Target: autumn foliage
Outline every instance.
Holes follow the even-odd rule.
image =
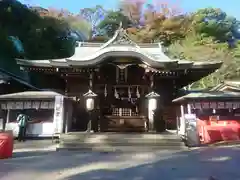
[[[0,37],[0,41],[4,48],[4,51],[15,57],[13,44],[9,40],[9,36],[13,36],[21,42],[25,53],[20,55],[32,59],[42,59],[61,58],[74,54],[75,40],[83,40],[82,36],[74,39],[73,35],[78,36],[80,31],[90,42],[104,42],[111,38],[119,27],[120,22],[122,22],[122,26],[133,40],[137,42],[146,43],[162,42],[166,46],[168,46],[168,53],[172,58],[185,59],[193,61],[224,61],[224,66],[219,71],[195,84],[197,87],[205,87],[216,84],[225,79],[234,78],[240,74],[239,66],[240,42],[239,44],[240,35],[239,31],[240,23],[236,18],[230,17],[220,9],[209,8],[201,9],[191,13],[186,14],[180,7],[181,3],[176,0],[162,1],[155,0],[150,5],[148,0],[122,0],[119,4],[119,8],[115,10],[105,10],[102,6],[80,9],[78,13],[74,14],[67,10],[52,8],[45,9],[40,7],[26,7],[17,1],[9,0],[0,4],[0,16],[1,20]]]

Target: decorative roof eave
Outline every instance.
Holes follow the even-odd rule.
[[[146,65],[158,68],[164,68],[169,67],[176,68],[178,65],[178,61],[171,60],[169,61],[170,60],[163,61],[165,60],[159,61],[157,61],[150,57],[145,54],[142,53],[135,50],[129,50],[131,49],[123,51],[120,50],[110,51],[103,50],[105,51],[92,59],[88,60],[84,60],[78,61],[80,60],[74,60],[70,58],[67,58],[66,60],[69,66],[84,66],[95,65],[101,63],[106,60],[107,57],[124,57],[122,56],[131,57],[136,57],[140,59]]]
[[[68,64],[66,59],[54,59],[49,61],[51,66],[54,67],[64,67],[62,68],[67,67],[68,67]]]
[[[107,42],[103,44],[100,48],[101,49],[103,49],[111,45],[115,44],[124,45],[122,44],[127,45],[132,45],[138,48],[140,47],[133,41],[122,27],[122,23],[121,21],[117,30],[116,30],[113,37]]]
[[[223,62],[219,61],[220,62],[194,62],[192,68],[190,69],[218,69],[222,66]]]
[[[238,87],[233,86],[229,85],[227,85],[218,90],[219,91],[225,91],[227,90],[230,91],[228,90],[232,91],[230,90],[236,91],[240,91],[240,88]]]
[[[195,62],[193,63],[193,67],[191,68],[196,69],[218,69],[222,66],[223,62],[221,61],[216,62],[216,61],[214,62]]]
[[[192,101],[207,100],[239,100],[240,98],[240,93],[238,92],[226,92],[218,91],[212,92],[214,91],[209,91],[207,92],[203,92],[191,93],[175,99],[171,102],[179,103],[188,101]]]
[[[188,69],[192,68],[193,64],[193,62],[189,61],[187,61],[183,62],[179,60],[178,63],[178,67],[176,69],[180,70],[184,69]]]
[[[28,66],[43,67],[52,67],[50,61],[48,60],[29,60],[16,58],[16,61],[18,65]]]
[[[126,52],[120,52],[114,51],[116,52],[109,52],[104,54],[100,57],[91,60],[81,61],[65,59],[45,60],[33,60],[15,59],[17,60],[17,64],[26,66],[43,67],[49,68],[56,67],[62,67],[81,66],[86,66],[84,67],[90,66],[94,66],[104,61],[106,57],[110,55],[113,56],[128,56],[133,55],[131,56],[136,57],[136,51],[135,53],[129,52],[126,54]],[[180,59],[178,63],[178,61],[162,61],[162,62],[150,60],[148,58],[141,54],[137,53],[141,60],[142,58],[143,63],[150,67],[156,68],[156,72],[159,68],[162,69],[168,69],[172,70],[176,69],[180,70],[181,69],[215,69],[213,70],[220,68],[222,64],[222,62],[196,62],[194,63],[189,61],[185,61],[183,64]]]
[[[212,91],[225,91],[227,89],[238,91],[240,91],[240,88],[238,84],[234,83],[233,83],[230,81],[223,81],[225,82],[221,83],[214,87],[209,90]]]
[[[184,60],[178,60],[178,68],[177,68],[178,70],[183,69],[219,69],[221,67],[222,63],[223,62],[195,62]]]

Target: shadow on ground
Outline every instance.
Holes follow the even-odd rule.
[[[216,180],[240,180],[240,174],[238,166],[240,158],[239,151],[240,149],[234,148],[221,148],[205,148],[197,150],[178,152],[165,151],[145,153],[89,153],[67,152],[52,152],[44,154],[38,153],[38,155],[29,154],[8,160],[0,161],[0,180],[11,180],[24,178],[25,180],[32,179],[36,180],[46,178],[54,180],[96,180],[100,179],[109,180],[146,180],[157,180],[161,179],[172,180],[208,180],[211,176],[216,178]],[[8,174],[4,176],[4,170],[8,172]]]
[[[35,151],[31,151],[19,152],[15,152],[13,153],[13,157],[11,158],[27,158],[31,159],[30,158],[42,156],[47,155],[54,154],[54,152],[50,151],[44,151],[39,150]]]

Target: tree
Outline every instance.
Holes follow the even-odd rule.
[[[90,37],[93,36],[97,35],[99,32],[98,33],[98,28],[97,28],[99,23],[103,20],[106,14],[106,11],[102,6],[98,5],[96,7],[92,8],[87,8],[81,9],[78,15],[80,17],[81,17],[89,23],[91,24],[91,33]]]
[[[239,28],[239,21],[236,20],[236,18],[228,16],[227,14],[220,9],[214,8],[204,8],[206,9],[201,9],[192,14],[193,18],[192,26],[193,30],[200,34],[204,36],[211,36],[215,38],[217,40],[221,42],[225,42],[230,40],[233,38],[239,38],[240,34],[238,30]]]
[[[232,50],[228,48],[228,43],[220,43],[212,37],[203,37],[199,34],[191,34],[184,39],[180,42],[176,42],[169,46],[168,50],[170,55],[174,58],[183,59],[194,61],[209,62],[217,62],[222,61],[223,63],[222,67],[214,73],[204,78],[199,81],[192,84],[191,88],[200,88],[200,89],[214,86],[227,79],[235,78],[240,75],[239,67],[240,63],[233,51],[236,51],[237,49]]]
[[[49,8],[47,11],[43,16],[47,16],[52,17],[65,22],[74,34],[76,32],[77,40],[88,39],[91,33],[91,24],[82,18],[79,14],[75,14],[71,13],[67,10],[61,9]],[[41,14],[40,11],[39,14]]]
[[[122,0],[120,4],[120,8],[124,15],[128,17],[136,27],[140,27],[145,25],[150,24],[159,16],[163,15],[168,18],[181,15],[181,13],[179,9],[176,5],[170,3],[170,1],[167,3],[163,1],[157,1],[150,3],[146,0]]]
[[[31,59],[39,59],[54,58],[67,57],[72,55],[74,48],[73,49],[74,42],[70,35],[69,27],[67,23],[63,20],[48,16],[40,16],[38,12],[34,8],[25,6],[17,1],[11,0],[6,0],[1,3],[0,6],[1,29],[6,32],[7,32],[6,37],[11,36],[16,37],[22,42],[25,52],[25,57]]]
[[[111,37],[113,36],[115,31],[119,28],[120,23],[122,23],[122,27],[125,29],[129,28],[131,25],[132,24],[128,17],[123,14],[122,11],[118,10],[119,11],[109,11],[106,15],[104,19],[99,23],[98,28],[102,34],[109,36],[107,37]]]
[[[188,16],[180,15],[178,9],[172,5],[168,3],[160,2],[149,4],[145,3],[148,1],[138,0],[130,1],[124,0],[121,4],[122,11],[125,16],[129,17],[130,21],[133,23],[133,27],[128,31],[131,37],[135,40],[139,42],[157,42],[161,41],[166,45],[168,45],[175,41],[184,37],[188,28],[189,24],[189,20]]]
[[[124,0],[120,2],[120,9],[123,14],[133,23],[133,25],[137,27],[138,26],[141,24],[141,20],[143,16],[142,17],[143,7],[145,3],[145,0]]]

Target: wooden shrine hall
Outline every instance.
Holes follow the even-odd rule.
[[[222,62],[194,62],[176,59],[171,59],[164,53],[164,49],[160,43],[148,43],[138,44],[131,40],[123,28],[119,28],[108,42],[104,43],[77,42],[75,53],[72,57],[60,59],[36,60],[17,59],[17,63],[20,65],[22,70],[39,72],[45,80],[39,85],[41,88],[54,90],[74,99],[73,108],[72,113],[66,112],[72,121],[69,122],[68,131],[83,131],[90,130],[96,132],[142,132],[155,131],[160,132],[171,126],[176,127],[175,112],[174,105],[170,102],[177,97],[178,90],[189,84],[206,76],[213,72],[221,66]]]

